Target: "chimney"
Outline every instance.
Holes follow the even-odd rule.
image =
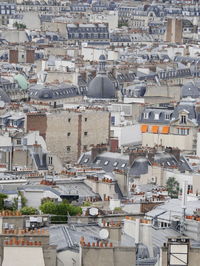
[[[105,222],[103,228],[107,229],[109,233],[109,241],[116,243],[117,241],[117,243],[121,242],[122,229],[121,222],[110,222],[110,223],[106,225]]]
[[[148,152],[147,156],[149,161],[152,163],[154,162],[154,158],[156,151],[155,149],[152,149]]]
[[[92,146],[91,154],[92,160],[94,163],[94,161],[98,155],[105,151],[107,151],[107,146],[104,144],[100,145],[97,145],[93,147]]]
[[[135,238],[135,243],[138,244],[140,243],[140,219],[136,219],[136,223]]]

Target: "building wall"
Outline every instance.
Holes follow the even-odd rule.
[[[111,248],[105,247],[107,248],[89,247],[83,247],[81,251],[81,262],[80,266],[109,266],[119,266],[123,265],[130,266],[136,266],[135,249],[134,247],[117,247]]]
[[[47,127],[46,136],[47,150],[56,155],[62,159],[62,161],[66,163],[71,162],[76,162],[79,157],[84,150],[89,149],[91,145],[95,145],[104,143],[108,143],[109,139],[109,112],[105,111],[95,111],[90,111],[82,112],[66,111],[59,113],[52,113],[47,116]]]
[[[26,117],[26,131],[27,133],[31,131],[39,131],[40,135],[41,136],[45,139],[46,138],[47,120],[46,114],[32,113],[28,113]]]
[[[139,243],[142,243],[148,247],[150,253],[150,257],[153,256],[153,247],[152,230],[152,226],[151,224],[147,224],[139,223],[137,226],[136,220],[131,220],[125,219],[124,222],[124,232],[135,239],[139,238],[138,239]],[[139,233],[138,231],[139,228]]]
[[[95,181],[87,179],[85,179],[84,182],[91,188],[94,193],[98,193],[100,196],[102,200],[103,200],[108,197],[108,196],[112,198],[116,198],[117,197],[117,193],[115,191],[115,183],[107,183]]]
[[[180,19],[172,18],[168,18],[167,23],[167,29],[165,34],[165,40],[166,42],[177,43],[182,43],[182,20]]]
[[[192,135],[184,135],[166,134],[159,134],[147,133],[143,133],[142,136],[142,146],[146,146],[153,147],[156,145],[160,145],[160,144],[166,147],[167,146],[173,147],[175,148],[179,148],[180,150],[191,151],[193,150],[193,139]]]

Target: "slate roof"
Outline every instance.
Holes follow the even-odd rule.
[[[189,96],[190,97],[195,98],[199,98],[200,96],[200,81],[192,81],[188,82],[182,86],[181,91],[181,97],[184,98]]]
[[[139,121],[140,123],[144,123],[161,124],[169,124],[172,118],[174,110],[173,107],[159,108],[148,108],[148,107],[144,109],[141,115],[141,117]]]
[[[103,169],[106,173],[111,173],[116,169],[122,170],[126,172],[131,176],[133,176],[137,177],[144,174],[148,173],[148,167],[150,163],[146,157],[144,157],[138,156],[134,161],[130,167],[129,162],[129,156],[120,154],[121,153],[104,152],[98,155],[97,156],[94,161],[92,161],[91,156],[91,152],[85,152],[87,153],[83,153],[79,160],[79,164],[94,167],[99,167]],[[180,160],[178,162],[176,159],[172,154],[165,152],[156,152],[153,161],[158,163],[162,165],[167,168],[168,167],[177,166],[178,168],[181,172],[188,171],[190,172],[194,170],[192,168],[187,161],[184,156],[180,156]]]
[[[80,93],[77,87],[72,85],[62,84],[58,84],[60,85],[43,85],[45,86],[34,85],[30,87],[28,93],[31,99],[41,99],[45,100],[58,99],[73,97],[80,95]]]

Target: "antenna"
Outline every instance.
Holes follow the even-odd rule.
[[[94,208],[90,208],[89,210],[89,214],[92,216],[98,215],[98,209],[93,207]]]
[[[99,232],[99,236],[102,240],[106,240],[109,236],[109,233],[107,229],[101,229]]]
[[[187,181],[183,181],[182,194],[182,212],[183,210],[182,217],[180,227],[180,232],[183,236],[184,229],[185,219],[185,215],[187,200],[187,188],[188,186]]]

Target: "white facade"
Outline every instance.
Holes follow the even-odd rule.
[[[118,138],[118,143],[119,147],[130,144],[136,143],[140,143],[142,140],[142,135],[140,131],[140,125],[138,124],[133,125],[115,126],[111,127],[112,135],[114,138]]]
[[[118,28],[118,11],[110,11],[108,12],[93,14],[90,15],[90,22],[93,23],[108,23],[109,31],[114,30]]]

